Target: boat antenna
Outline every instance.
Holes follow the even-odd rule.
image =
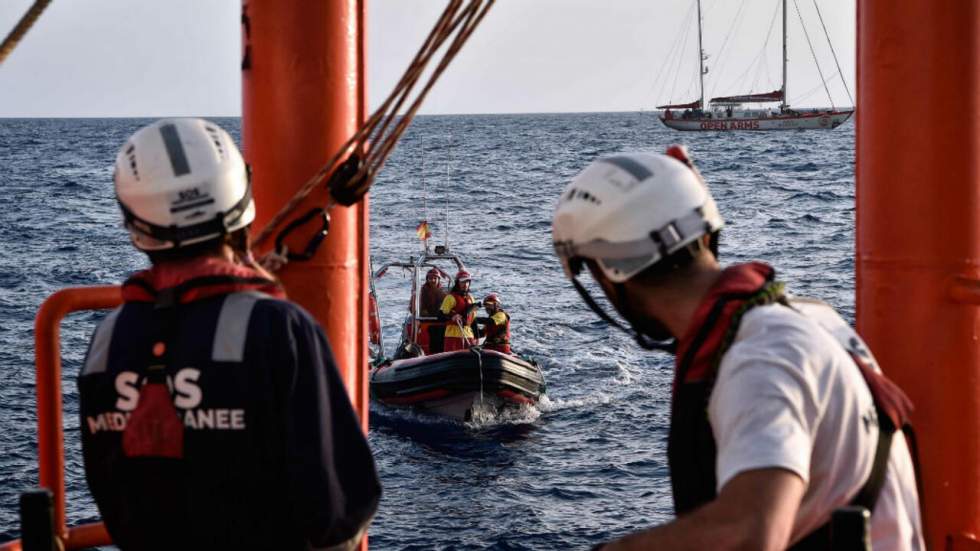
[[[423,220],[420,226],[425,225],[422,231],[424,236],[428,229],[427,198],[427,191],[425,175],[425,160],[424,135],[420,135],[420,170],[422,190],[423,214]],[[427,238],[423,237],[422,240],[424,251],[427,255],[429,252],[429,243]]]
[[[447,188],[445,196],[445,250],[450,252],[450,244],[449,239],[450,231],[449,204],[448,185],[451,181],[451,171],[453,160],[453,148],[452,146],[453,136],[451,132],[449,134],[449,151],[448,160],[446,168],[446,174]]]

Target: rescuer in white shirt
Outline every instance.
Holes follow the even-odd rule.
[[[666,155],[627,153],[598,159],[577,175],[561,195],[553,220],[553,243],[568,277],[590,307],[610,323],[634,335],[641,347],[675,352],[676,358],[668,454],[677,520],[605,544],[602,549],[839,549],[839,533],[831,540],[830,518],[841,506],[859,506],[870,510],[870,534],[874,550],[924,550],[914,468],[902,430],[912,406],[899,388],[884,377],[864,343],[828,305],[789,298],[771,266],[756,262],[721,268],[717,261],[718,235],[724,223],[707,188],[682,147],[672,147]],[[576,278],[586,267],[630,327],[620,324],[600,308]]]

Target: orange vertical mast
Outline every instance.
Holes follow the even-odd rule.
[[[888,374],[901,384],[917,405],[914,421],[919,439],[924,485],[923,499],[928,545],[931,549],[977,549],[973,535],[980,535],[980,3],[974,1],[936,2],[929,0],[878,1],[862,0],[858,2],[858,94],[861,102],[857,114],[857,324]]]
[[[364,0],[303,1],[299,0],[243,0],[243,142],[245,158],[253,168],[257,217],[254,227],[260,229],[335,152],[363,121],[365,109],[364,64]],[[352,208],[334,207],[329,234],[312,261],[290,263],[279,273],[291,298],[309,310],[323,325],[354,404],[367,428],[366,344],[368,211],[366,198]],[[292,234],[285,244],[299,252],[318,228],[315,222]],[[316,190],[296,212],[300,214],[327,201],[326,190]]]

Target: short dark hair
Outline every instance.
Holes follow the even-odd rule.
[[[661,284],[674,278],[687,276],[697,254],[703,250],[700,239],[679,250],[637,274],[634,278],[641,282],[653,285]],[[708,249],[717,260],[718,256],[718,247],[720,239],[720,230],[710,234]]]
[[[238,252],[243,252],[247,247],[248,227],[204,241],[183,247],[151,251],[145,251],[151,263],[156,264],[163,262],[188,259],[200,256],[212,255],[220,251],[221,247],[226,244],[230,245]]]

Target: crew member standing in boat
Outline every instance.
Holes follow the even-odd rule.
[[[87,482],[115,544],[122,550],[225,549],[352,549],[357,546],[377,508],[381,490],[371,454],[321,328],[303,309],[287,301],[279,284],[251,260],[247,230],[256,215],[248,170],[232,138],[215,124],[199,119],[166,119],[141,128],[127,141],[116,158],[114,179],[116,195],[134,246],[147,254],[153,266],[129,278],[122,289],[125,305],[109,314],[95,331],[78,381],[83,452]]]
[[[833,511],[854,504],[871,510],[870,535],[875,551],[924,549],[913,463],[902,431],[911,405],[900,389],[883,376],[860,338],[833,309],[819,302],[788,299],[770,266],[757,262],[721,268],[717,261],[717,243],[723,221],[707,189],[683,148],[673,147],[666,156],[640,153],[614,155],[595,161],[576,176],[560,197],[553,221],[554,246],[568,277],[590,307],[606,320],[634,336],[642,347],[676,352],[668,457],[677,520],[606,544],[603,549],[836,549],[846,544],[831,539],[829,524]],[[586,267],[632,330],[603,312],[576,277]]]
[[[449,294],[445,296],[440,308],[441,317],[447,320],[444,341],[444,352],[463,350],[474,344],[474,337],[472,329],[472,325],[475,318],[477,306],[469,291],[471,280],[470,274],[464,270],[460,270],[456,275],[454,285]]]
[[[431,268],[426,275],[426,281],[420,291],[419,315],[423,317],[439,317],[441,305],[447,294],[441,282],[441,272],[436,268]],[[444,351],[444,337],[445,327],[442,323],[430,322],[426,324],[428,336],[428,353],[438,353]]]
[[[440,308],[447,294],[441,283],[441,276],[440,271],[436,268],[431,268],[426,275],[426,281],[423,285],[420,291],[420,297],[419,312],[421,316],[428,317],[434,317],[438,316]]]
[[[510,340],[510,316],[503,308],[500,300],[497,294],[491,293],[484,298],[483,305],[488,317],[484,318],[478,318],[477,322],[483,327],[482,331],[485,337],[483,348],[509,354],[511,353]]]

